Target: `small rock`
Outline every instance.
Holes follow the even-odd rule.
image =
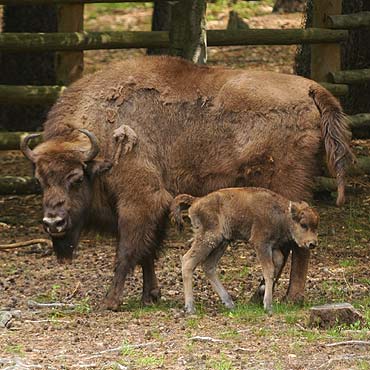
[[[13,320],[13,315],[8,311],[3,311],[1,312],[0,313],[0,328],[10,328],[11,326],[12,318]]]

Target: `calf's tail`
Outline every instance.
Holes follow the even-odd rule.
[[[171,222],[175,224],[180,232],[184,229],[184,224],[182,216],[181,211],[185,209],[188,209],[197,198],[187,194],[181,194],[174,198],[174,199],[171,204],[170,209],[170,214]]]
[[[324,142],[328,167],[331,174],[336,177],[338,193],[336,204],[339,206],[345,203],[345,174],[348,164],[355,161],[355,157],[350,147],[351,133],[348,127],[348,120],[342,109],[341,105],[333,95],[325,89],[319,85],[315,85],[310,87],[309,95],[313,100],[319,110],[321,117],[321,131]]]

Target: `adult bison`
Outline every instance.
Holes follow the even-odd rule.
[[[350,137],[340,105],[331,94],[314,82],[300,77],[269,72],[255,72],[194,65],[184,60],[167,57],[144,57],[114,64],[73,84],[53,107],[44,126],[44,142],[31,151],[27,144],[29,137],[22,142],[22,150],[35,166],[35,174],[43,189],[44,224],[53,241],[54,249],[59,260],[71,259],[83,228],[117,233],[118,241],[114,278],[105,302],[106,308],[117,309],[121,302],[126,275],[139,263],[143,270],[143,302],[149,302],[158,297],[159,291],[154,269],[154,261],[163,237],[169,205],[176,194],[185,193],[201,196],[220,188],[239,186],[266,187],[292,200],[310,198],[313,178],[321,166],[320,151],[326,151],[328,165],[338,182],[338,205],[344,202],[344,179],[346,162],[353,157],[349,145]],[[302,298],[308,262],[308,252],[301,252],[293,249],[293,263],[288,296],[293,299]],[[115,148],[112,132],[123,125],[131,127],[137,136],[137,143],[129,153],[120,156],[116,165],[108,172]]]

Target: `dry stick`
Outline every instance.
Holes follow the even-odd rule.
[[[58,302],[52,303],[41,303],[31,300],[30,299],[27,303],[28,307],[31,308],[71,308],[75,308],[76,306],[75,304],[63,303]]]
[[[348,341],[336,342],[334,343],[326,344],[326,347],[332,347],[344,345],[370,345],[370,341],[352,340]]]
[[[52,245],[51,241],[47,239],[33,239],[31,240],[13,243],[2,245],[0,245],[0,250],[5,250],[17,248],[24,247],[37,244],[44,243],[51,247]]]

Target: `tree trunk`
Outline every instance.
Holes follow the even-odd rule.
[[[171,23],[171,11],[172,7],[168,1],[155,1],[154,4],[152,19],[152,31],[169,31]],[[165,48],[151,48],[147,50],[147,55],[160,55],[169,54],[169,49]]]
[[[192,61],[195,63],[206,64],[207,54],[206,32],[205,25],[206,0],[179,0],[172,5],[170,36],[170,54],[172,55],[179,56]]]
[[[0,56],[0,68],[1,72],[0,81],[1,84],[15,85],[54,85],[56,81],[54,58],[54,52],[31,53],[21,52],[2,52]],[[3,32],[57,32],[57,11],[56,6],[50,6],[40,5],[38,6],[4,6],[3,15]],[[38,105],[25,107],[17,104],[0,104],[0,128],[18,131],[22,130],[27,131],[40,129],[50,106]]]
[[[300,12],[304,11],[305,5],[306,0],[276,0],[273,10],[273,12]]]

